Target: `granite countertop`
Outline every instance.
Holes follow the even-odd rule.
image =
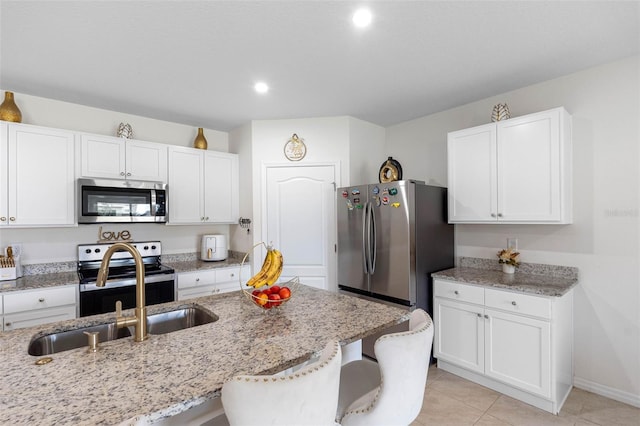
[[[460,262],[461,266],[437,272],[432,274],[433,278],[456,281],[458,282],[496,288],[525,293],[553,297],[559,297],[564,295],[578,283],[578,276],[577,269],[564,266],[528,264],[520,268],[526,272],[518,270],[513,274],[504,273],[493,266],[498,263],[492,260],[487,262],[483,259],[461,258]]]
[[[151,422],[185,411],[219,395],[223,382],[238,374],[272,374],[304,362],[323,348],[327,341],[334,339],[346,344],[408,319],[406,310],[349,296],[300,285],[289,302],[274,311],[263,311],[248,301],[241,291],[148,307],[148,315],[175,309],[179,306],[198,304],[219,317],[217,322],[162,335],[152,335],[145,342],[135,343],[131,337],[101,343],[98,353],[87,353],[84,347],[51,355],[53,361],[40,367],[33,364],[39,357],[27,355],[27,348],[32,336],[114,321],[114,314],[105,314],[23,329],[0,334],[0,364],[2,371],[0,382],[0,424],[36,424],[111,425],[138,416],[144,421]]]
[[[33,273],[14,280],[0,281],[0,294],[15,291],[53,287],[75,284],[80,285],[75,262],[60,263],[36,265],[25,265],[25,269],[33,271]],[[241,265],[244,255],[241,253],[230,251],[227,259],[222,261],[217,261],[207,262],[198,259],[195,253],[191,253],[182,255],[169,255],[163,256],[163,264],[174,269],[176,273],[228,267]],[[244,265],[249,265],[248,258]]]

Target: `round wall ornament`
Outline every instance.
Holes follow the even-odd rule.
[[[284,153],[286,158],[291,161],[300,161],[305,157],[306,153],[306,146],[303,139],[298,137],[298,135],[294,133],[292,137],[288,140],[284,147]]]

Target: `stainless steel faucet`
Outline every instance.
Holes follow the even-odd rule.
[[[136,268],[136,302],[135,315],[130,317],[122,317],[122,305],[120,301],[116,301],[116,324],[117,328],[122,328],[130,326],[135,326],[135,333],[134,340],[138,343],[147,339],[147,320],[145,300],[144,266],[142,258],[140,254],[135,247],[128,243],[118,242],[110,246],[105,253],[100,267],[98,272],[96,285],[102,288],[105,284],[108,276],[108,269],[110,260],[113,254],[118,251],[128,251],[134,259]]]

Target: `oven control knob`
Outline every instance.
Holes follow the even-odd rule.
[[[100,248],[96,248],[94,251],[96,252],[94,253],[100,253],[101,251],[101,249]]]
[[[152,250],[155,250],[156,248],[155,244],[154,246],[153,244],[151,247]]]
[[[149,248],[149,246],[144,246],[144,250],[148,250]]]
[[[90,254],[91,253],[91,249],[87,249],[86,248],[85,253]]]

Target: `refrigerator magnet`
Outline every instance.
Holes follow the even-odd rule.
[[[396,208],[400,207],[400,203],[399,202],[395,202],[391,204],[392,206],[392,207]]]

